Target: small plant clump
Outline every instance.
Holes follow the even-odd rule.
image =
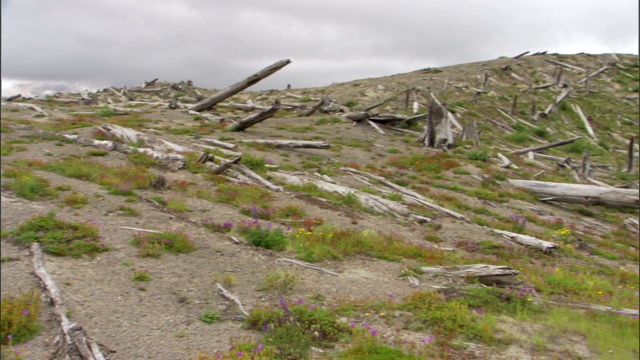
[[[167,252],[177,254],[194,252],[196,248],[194,243],[187,234],[179,232],[165,232],[161,233],[139,233],[132,239],[130,243],[139,248],[139,253],[141,257],[148,257],[157,258],[161,257],[163,252]]]
[[[152,281],[152,277],[149,274],[147,270],[145,270],[135,271],[131,281],[138,282],[147,282]]]
[[[34,290],[14,295],[4,295],[2,298],[0,324],[0,340],[3,347],[3,360],[4,358],[5,346],[10,348],[14,344],[18,344],[29,340],[38,335],[42,328],[38,320],[38,316],[41,306],[40,293]]]
[[[283,228],[274,228],[271,223],[264,225],[255,220],[253,221],[240,223],[237,230],[244,236],[249,243],[255,246],[271,250],[280,251],[286,250],[289,242],[287,234]]]
[[[215,312],[211,311],[207,311],[203,313],[202,313],[199,318],[203,323],[207,324],[211,324],[219,322],[221,318],[219,314]]]
[[[45,252],[53,255],[79,257],[83,255],[87,255],[92,257],[99,253],[111,250],[111,247],[104,243],[104,236],[98,235],[99,230],[97,222],[88,221],[84,223],[70,223],[56,218],[55,212],[51,212],[46,215],[37,216],[24,223],[8,234],[12,237],[19,243],[26,244],[33,242],[41,242]]]
[[[14,179],[6,186],[11,189],[12,189],[15,194],[20,197],[31,201],[44,198],[47,199],[55,198],[57,196],[57,192],[49,186],[49,182],[46,178],[36,175],[29,171],[14,169],[7,169],[2,176],[4,177]]]
[[[219,223],[212,220],[206,219],[202,221],[201,220],[201,225],[210,230],[214,232],[228,233],[229,232],[233,229],[233,223],[227,221],[222,223]]]

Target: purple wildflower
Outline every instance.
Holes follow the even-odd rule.
[[[378,333],[378,331],[376,330],[370,330],[370,332],[372,336],[376,336]]]
[[[288,306],[284,297],[285,296],[281,296],[279,300],[280,307],[285,311],[285,312],[290,313],[290,310]]]
[[[262,343],[260,343],[257,348],[252,351],[255,353],[260,353],[262,350],[264,346]]]
[[[245,354],[241,351],[239,351],[237,354],[238,357],[241,357]]]
[[[30,311],[27,309],[26,309],[22,311],[22,314],[26,316],[30,314]]]
[[[309,306],[309,309],[312,310],[316,310],[316,306],[312,304],[312,305]]]

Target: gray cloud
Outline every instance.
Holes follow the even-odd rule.
[[[279,60],[289,58],[293,63],[252,89],[279,88],[291,84],[295,87],[325,86],[332,83],[405,72],[429,66],[443,66],[515,55],[526,50],[566,53],[584,52],[595,53],[611,52],[638,53],[638,0],[597,1],[511,0],[498,1],[458,0],[441,1],[409,0],[390,1],[374,0],[305,0],[236,1],[220,0],[130,1],[126,0],[94,1],[65,0],[49,1],[27,0],[2,0],[2,77],[8,79],[79,82],[118,86],[139,84],[143,79],[158,78],[169,81],[192,80],[200,87],[223,88]]]

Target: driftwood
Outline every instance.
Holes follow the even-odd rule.
[[[541,201],[553,201],[584,204],[589,205],[601,204],[620,207],[640,208],[639,191],[632,189],[623,189],[612,187],[605,187],[582,184],[559,183],[508,179],[509,183],[514,186],[520,188],[530,191],[538,196],[542,197]]]
[[[288,58],[287,60],[281,60],[267,67],[239,82],[226,88],[213,96],[201,102],[190,107],[189,110],[196,111],[203,111],[211,108],[220,102],[253,85],[276,72],[291,62]]]
[[[430,275],[436,275],[453,277],[472,278],[476,278],[482,283],[486,285],[495,285],[512,284],[516,282],[514,277],[520,274],[518,270],[505,266],[500,266],[481,264],[476,264],[472,265],[450,266],[422,267],[420,269],[422,273]]]
[[[31,109],[46,116],[47,117],[50,115],[41,108],[41,107],[34,104],[26,103],[14,102],[12,102],[9,104],[24,108]]]
[[[454,144],[453,134],[451,130],[451,123],[447,115],[448,109],[436,101],[432,101],[429,107],[427,122],[427,126],[423,134],[416,140],[423,143],[428,147],[432,147],[438,149],[450,149]]]
[[[312,264],[305,262],[293,259],[283,258],[279,258],[275,260],[277,261],[275,262],[287,262],[295,264],[301,266],[309,268],[323,272],[336,276],[339,276],[339,274],[322,268]]]
[[[30,245],[30,249],[33,259],[34,273],[38,277],[50,300],[53,307],[52,309],[60,324],[64,340],[63,344],[59,351],[62,351],[64,358],[78,358],[89,360],[102,360],[107,359],[102,353],[99,345],[88,336],[85,331],[79,324],[71,323],[67,315],[67,308],[62,300],[60,292],[55,283],[44,267],[43,255],[39,243],[35,242]]]
[[[544,252],[549,252],[554,249],[559,247],[557,244],[539,239],[531,236],[520,234],[515,233],[507,231],[489,228],[490,230],[503,236],[503,238],[516,243],[540,249]]]
[[[137,228],[133,227],[120,227],[118,228],[129,230],[141,232],[156,233],[163,233],[160,231],[153,230],[147,229]]]
[[[572,109],[578,114],[584,125],[589,135],[595,140],[597,140],[597,138],[591,126],[590,125],[588,120],[584,114],[582,110],[578,105],[572,104]]]
[[[559,146],[571,143],[583,137],[580,136],[569,139],[558,141],[555,142],[542,145],[526,148],[518,150],[511,152],[514,154],[524,154],[530,152],[536,152],[542,150]]]
[[[293,140],[237,140],[237,142],[242,143],[255,143],[260,144],[271,145],[277,148],[305,148],[326,149],[330,149],[330,144],[324,141],[315,141]]]
[[[237,145],[221,141],[213,139],[200,139],[203,141],[216,146],[228,149],[234,149],[238,146]]]
[[[235,132],[243,131],[250,127],[263,121],[275,115],[279,109],[280,105],[278,101],[276,100],[275,104],[267,109],[260,112],[252,115],[229,127],[228,131]]]
[[[376,181],[401,193],[404,199],[408,202],[419,205],[423,205],[461,220],[469,221],[468,217],[430,202],[424,197],[422,195],[404,187],[397,185],[388,181],[382,177],[350,168],[343,168],[340,170],[367,177]]]
[[[254,104],[249,104],[229,103],[219,103],[218,105],[223,107],[227,107],[245,111],[250,111],[259,110],[261,111],[266,110],[270,107],[265,106],[261,106]]]
[[[273,184],[256,173],[243,164],[237,164],[236,168],[242,172],[246,176],[262,185],[275,192],[282,191],[282,187],[277,186]]]
[[[241,313],[245,316],[250,316],[250,314],[245,310],[243,305],[240,300],[222,286],[221,284],[216,282],[216,286],[221,295],[227,299],[235,303],[238,307]]]
[[[324,98],[319,101],[312,107],[303,113],[303,116],[306,117],[311,115],[320,109],[324,106],[329,104],[331,102],[326,98]]]

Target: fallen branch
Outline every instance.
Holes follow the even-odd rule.
[[[287,258],[279,258],[275,260],[277,261],[275,262],[285,261],[283,262],[288,262],[301,266],[309,268],[323,272],[336,276],[339,276],[339,274],[322,268],[309,263]]]
[[[79,325],[75,323],[71,323],[67,316],[68,311],[62,300],[60,292],[55,283],[46,270],[44,266],[43,255],[39,242],[35,242],[30,245],[30,251],[33,257],[34,272],[41,282],[42,285],[53,306],[53,312],[57,317],[60,324],[64,339],[63,347],[57,350],[63,352],[65,358],[74,358],[78,357],[88,360],[105,360],[105,356],[102,353],[97,343],[89,338],[84,329]]]
[[[544,59],[547,61],[554,64],[568,68],[576,71],[583,72],[583,73],[586,72],[585,69],[558,61],[551,59]]]
[[[571,88],[567,88],[562,91],[562,92],[556,99],[553,103],[549,105],[543,114],[547,116],[549,116],[552,112],[556,110],[558,105],[568,96],[571,91]]]
[[[277,148],[305,148],[326,149],[330,149],[330,144],[324,141],[315,141],[293,140],[237,140],[237,142],[242,143],[255,143],[260,144],[271,145]]]
[[[582,111],[582,110],[578,105],[572,104],[572,109],[578,114],[584,125],[589,135],[595,140],[597,140],[597,138],[588,120]]]
[[[240,311],[243,315],[248,317],[250,315],[244,308],[240,300],[227,290],[219,283],[215,282],[216,286],[221,295],[227,299],[235,303],[238,307]]]
[[[526,148],[518,150],[511,152],[514,154],[524,154],[530,152],[536,152],[542,150],[559,146],[571,143],[583,137],[581,136],[580,136],[572,138],[542,145]]]
[[[278,192],[283,190],[282,187],[277,186],[273,184],[256,173],[243,164],[239,164],[235,167],[239,170],[245,175],[255,181],[273,191]]]
[[[260,112],[252,115],[231,126],[228,130],[231,132],[236,132],[243,131],[248,128],[265,120],[275,115],[279,109],[280,103],[276,100],[275,104],[267,109]]]
[[[137,228],[133,227],[120,227],[118,228],[129,230],[144,232],[153,233],[163,233],[160,231],[145,229]]]

